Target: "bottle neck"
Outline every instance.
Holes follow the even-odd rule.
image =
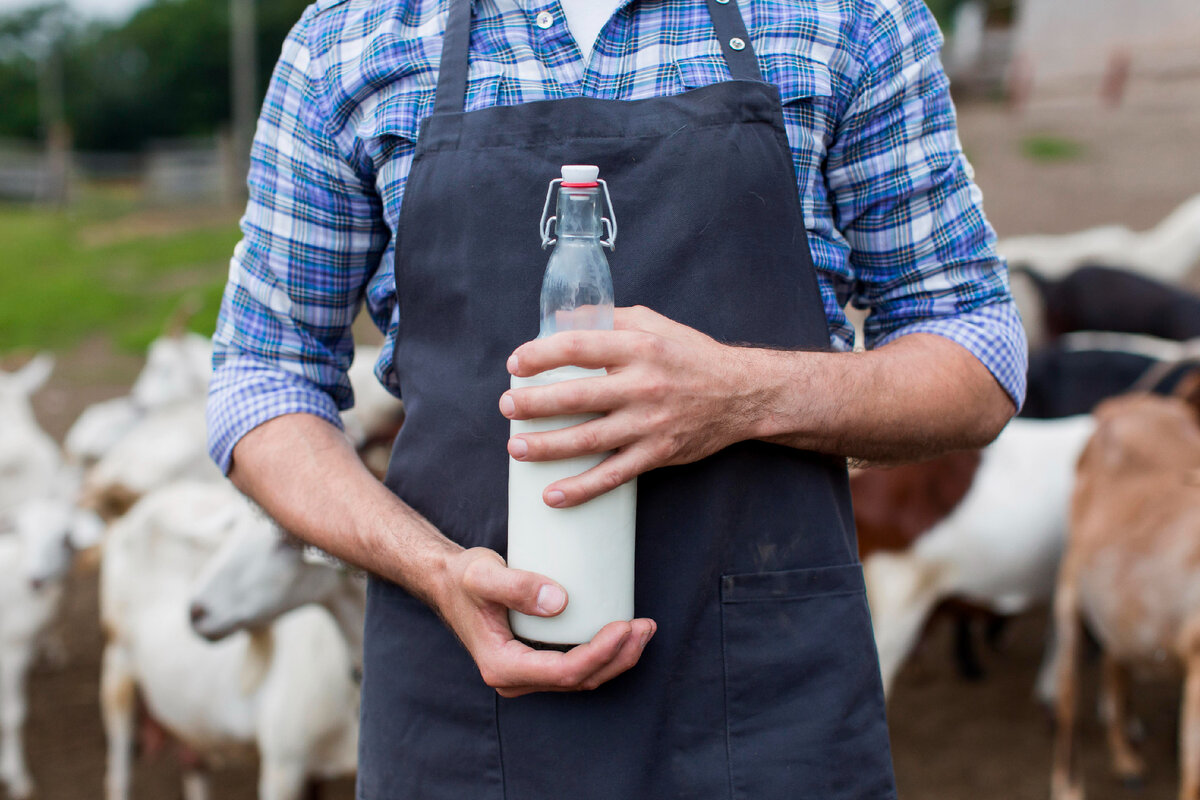
[[[584,239],[599,239],[602,234],[602,228],[599,197],[599,187],[576,188],[572,187],[560,187],[557,202],[556,235],[561,238],[577,240]]]

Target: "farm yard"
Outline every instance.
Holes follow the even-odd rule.
[[[237,240],[236,210],[147,210],[121,190],[107,189],[87,198],[68,212],[0,208],[0,349],[12,369],[39,348],[53,352],[58,361],[46,387],[33,398],[38,421],[58,441],[88,404],[125,394],[142,367],[144,347],[177,319],[200,333],[210,333],[230,251]],[[1132,86],[1121,108],[1100,108],[1090,102],[1064,106],[1037,105],[1018,115],[999,105],[978,101],[960,106],[961,136],[984,194],[986,209],[1001,238],[1030,234],[1062,234],[1116,222],[1139,231],[1153,226],[1200,189],[1200,85],[1181,81]],[[911,800],[1029,800],[1048,797],[1053,736],[1048,715],[1032,698],[1045,641],[1047,608],[1040,604],[1010,621],[993,646],[981,647],[982,679],[967,682],[956,673],[952,622],[938,616],[896,677],[888,705],[900,795]],[[56,627],[66,645],[65,664],[39,664],[32,677],[26,750],[42,800],[80,800],[102,796],[105,750],[98,695],[102,641],[94,572],[70,576]],[[1082,767],[1090,799],[1171,798],[1178,784],[1177,735],[1180,694],[1176,681],[1137,683],[1132,703],[1146,734],[1140,747],[1148,768],[1142,788],[1128,789],[1110,775],[1103,728],[1094,713],[1099,664],[1085,657],[1079,719]],[[159,799],[178,797],[180,769],[172,753],[141,752],[134,765],[134,797]],[[214,770],[214,797],[234,800],[255,797],[255,764],[243,762]],[[352,798],[351,780],[330,783],[323,798]],[[361,320],[357,330],[366,344],[377,339]]]

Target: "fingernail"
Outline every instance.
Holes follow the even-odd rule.
[[[644,648],[650,639],[654,629],[649,628],[642,634],[641,639],[640,646]]]
[[[507,417],[511,417],[515,410],[515,404],[510,395],[506,393],[501,398],[499,402],[499,407],[502,414]]]
[[[510,374],[516,374],[518,367],[518,359],[515,353],[508,358],[506,366]]]
[[[508,450],[511,456],[516,459],[522,459],[528,454],[528,446],[526,440],[519,438],[514,438],[509,441]]]
[[[561,506],[565,501],[565,494],[559,490],[553,490],[547,493],[546,498],[548,505],[555,507]]]
[[[537,598],[537,603],[538,609],[544,613],[553,614],[559,612],[563,607],[566,601],[566,597],[564,591],[555,585],[549,584],[545,584],[540,588]]]

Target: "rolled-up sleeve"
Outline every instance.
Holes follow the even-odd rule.
[[[1024,399],[1027,355],[1024,330],[1009,291],[1006,267],[994,248],[996,236],[982,213],[982,198],[960,144],[948,82],[938,57],[942,36],[922,0],[882,0],[874,4],[876,11],[862,56],[862,73],[828,152],[827,177],[837,225],[849,244],[856,282],[851,302],[870,311],[864,330],[867,347],[876,347],[913,332],[943,335],[967,349],[987,367],[1019,408]]]
[[[314,13],[312,6],[286,39],[265,100],[252,147],[247,210],[241,221],[243,238],[234,251],[214,337],[213,375],[208,396],[208,438],[210,455],[225,472],[229,471],[234,446],[250,430],[275,417],[291,413],[309,413],[340,426],[339,410],[354,404],[347,373],[354,349],[351,325],[389,237],[368,165],[359,162],[353,143],[328,130],[330,115],[321,108],[322,92],[305,38]]]

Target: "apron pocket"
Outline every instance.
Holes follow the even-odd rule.
[[[810,798],[814,800],[881,800],[895,795],[879,668],[867,606],[861,565],[856,563],[842,566],[723,576],[721,590],[725,696],[731,796],[738,799]]]

